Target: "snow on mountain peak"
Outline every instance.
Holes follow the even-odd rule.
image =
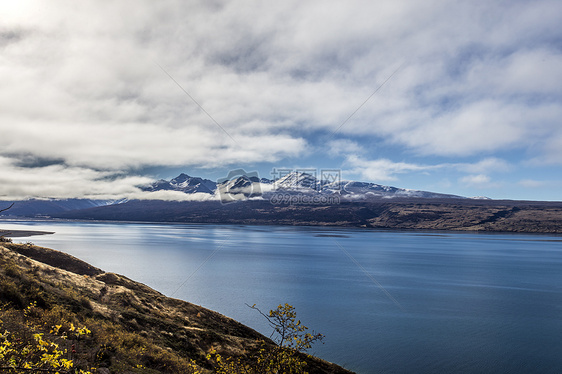
[[[213,194],[216,189],[216,183],[210,180],[197,177],[192,177],[183,173],[169,181],[161,179],[148,186],[141,187],[142,190],[152,192],[164,190],[171,191],[178,191],[186,193],[204,193]]]
[[[303,193],[308,194],[313,193],[327,195],[337,194],[343,198],[356,201],[372,198],[396,198],[400,197],[417,198],[463,198],[460,196],[443,194],[424,191],[406,189],[366,182],[342,180],[320,181],[314,175],[300,171],[294,171],[274,180],[256,177],[257,172],[250,175],[238,174],[230,179],[223,179],[219,183],[198,177],[193,177],[183,173],[169,181],[159,180],[148,186],[140,187],[145,191],[152,192],[164,190],[169,191],[179,191],[187,194],[204,193],[214,196],[228,194],[241,195],[247,198],[259,196],[266,198],[272,194],[278,192],[293,194]]]
[[[303,172],[294,171],[274,181],[276,187],[280,189],[303,189],[301,188],[310,189],[316,189],[318,184],[317,178],[310,174]]]

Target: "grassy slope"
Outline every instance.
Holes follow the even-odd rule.
[[[205,355],[213,349],[224,356],[239,356],[253,353],[261,340],[271,343],[268,339],[252,329],[218,313],[183,301],[169,298],[146,286],[114,273],[107,273],[71,256],[58,251],[25,244],[0,243],[0,302],[6,303],[1,312],[22,310],[34,301],[43,318],[64,320],[79,325],[86,325],[93,334],[81,344],[81,366],[86,367],[108,368],[113,372],[139,372],[135,367],[140,364],[144,367],[141,372],[185,373],[192,359],[201,369],[211,369]],[[311,359],[307,369],[312,373],[343,373],[347,371],[321,360]]]

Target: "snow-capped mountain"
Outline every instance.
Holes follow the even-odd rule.
[[[267,184],[267,180],[262,180],[255,176],[242,176],[241,175],[229,180],[227,179],[217,184],[217,187],[214,193],[219,198],[224,201],[244,200],[248,198],[262,196],[262,183]]]
[[[169,181],[161,179],[150,185],[140,187],[144,191],[151,192],[164,190],[169,191],[180,191],[189,194],[198,192],[203,193],[214,194],[217,187],[216,182],[198,177],[192,177],[183,173],[177,177]]]
[[[352,181],[340,181],[342,182],[327,185],[322,191],[329,191],[343,195],[348,195],[351,197],[359,197],[357,196],[386,198],[395,197],[408,197],[431,198],[462,198],[461,196],[436,193],[432,192],[400,188],[372,183]]]
[[[198,192],[223,197],[227,194],[235,195],[234,201],[250,197],[260,197],[267,198],[275,193],[292,194],[317,194],[330,195],[337,194],[343,199],[353,201],[374,198],[395,198],[402,197],[425,198],[465,198],[460,196],[400,188],[365,182],[340,180],[331,181],[321,180],[308,173],[294,171],[275,180],[238,174],[231,179],[223,179],[218,183],[198,177],[192,177],[182,173],[177,177],[169,181],[160,180],[148,186],[141,187],[142,190],[151,192],[164,190],[179,191],[189,194]]]
[[[345,198],[353,200],[365,198],[381,198],[404,197],[435,198],[461,198],[460,196],[436,193],[431,192],[400,188],[372,183],[355,181],[339,180],[333,181],[319,180],[310,174],[299,172],[293,172],[273,182],[277,191],[307,193],[338,194]]]
[[[274,181],[274,187],[279,190],[292,190],[299,189],[297,190],[309,189],[319,191],[320,183],[317,178],[310,174],[302,172],[292,172]]]

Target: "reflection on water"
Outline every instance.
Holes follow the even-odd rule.
[[[244,305],[257,304],[263,311],[286,302],[294,305],[303,323],[326,335],[325,345],[315,347],[315,354],[362,373],[497,372],[562,372],[562,250],[559,237],[540,235],[475,234],[467,233],[424,233],[296,227],[53,222],[3,222],[0,228],[55,231],[54,235],[22,239],[67,252],[107,271],[117,272],[147,284],[163,293],[211,308],[247,324],[268,335],[270,330],[261,317]],[[380,286],[402,305],[400,309]]]

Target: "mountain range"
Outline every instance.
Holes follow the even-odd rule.
[[[234,173],[216,182],[206,179],[182,174],[170,180],[160,180],[140,188],[144,195],[142,199],[112,201],[100,200],[32,200],[16,202],[13,208],[0,213],[5,216],[59,218],[66,219],[230,224],[269,225],[304,225],[357,227],[381,229],[489,231],[507,232],[562,233],[562,202],[492,200],[483,198],[470,198],[424,191],[412,190],[358,181],[322,180],[308,173],[294,172],[273,180],[261,178],[254,174]],[[8,207],[11,202],[5,202],[0,209]]]
[[[223,198],[225,194],[248,198],[268,198],[277,193],[288,194],[329,195],[337,195],[346,200],[352,201],[381,198],[409,197],[430,198],[465,198],[460,196],[386,186],[374,183],[355,181],[341,180],[337,177],[332,179],[320,179],[309,173],[294,171],[274,180],[259,177],[250,173],[245,174],[241,171],[231,176],[218,180],[217,182],[199,177],[195,177],[182,173],[177,177],[170,180],[161,179],[147,186],[140,186],[144,192],[169,191],[178,191],[188,194],[203,193]]]
[[[147,185],[137,186],[140,190],[146,193],[146,200],[161,200],[158,196],[153,198],[150,193],[173,191],[187,195],[186,200],[197,194],[200,198],[194,200],[212,200],[226,202],[249,200],[280,201],[286,201],[288,196],[293,197],[297,195],[312,198],[328,198],[335,199],[339,202],[343,201],[354,202],[401,198],[458,199],[466,199],[460,196],[386,186],[374,183],[341,180],[337,178],[327,179],[318,179],[314,175],[303,172],[292,172],[275,179],[259,178],[256,173],[245,173],[241,170],[235,170],[227,177],[215,181],[183,173],[170,180],[161,179]],[[66,212],[77,211],[126,203],[130,199],[112,200],[80,199],[31,199],[15,202],[14,206],[10,209],[1,213],[0,216],[25,217],[50,217],[57,216]],[[0,207],[8,206],[14,201],[5,201]]]

